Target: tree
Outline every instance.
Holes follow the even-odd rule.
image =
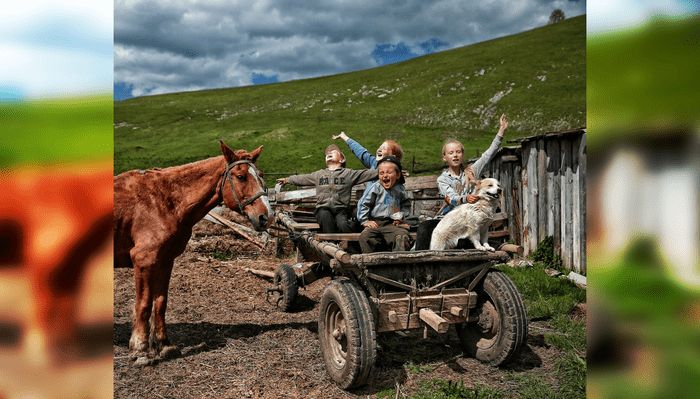
[[[560,22],[565,19],[565,16],[563,11],[559,8],[556,8],[550,15],[549,20],[549,24],[552,24]]]

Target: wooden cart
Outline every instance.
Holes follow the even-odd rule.
[[[315,231],[318,227],[297,205],[313,203],[313,189],[285,192],[283,198],[277,189],[277,204],[285,202],[294,206],[278,207],[276,223],[287,232],[297,251],[297,264],[279,266],[273,276],[273,287],[268,289],[283,310],[291,310],[298,288],[330,275],[334,278],[326,287],[321,297],[318,329],[322,352],[328,373],[339,387],[346,389],[363,385],[367,380],[375,363],[377,333],[423,328],[426,337],[428,327],[440,333],[446,333],[450,325],[454,325],[466,353],[482,361],[495,366],[505,363],[517,354],[525,342],[527,334],[527,315],[519,292],[507,275],[490,267],[510,259],[506,252],[469,250],[380,252],[368,254],[352,254],[340,247],[359,238],[359,234],[321,234]],[[426,209],[417,202],[441,200],[429,191],[434,188],[435,177],[407,180],[406,188],[412,193],[414,215]],[[356,187],[353,198],[358,197],[363,187]],[[504,236],[499,231],[491,237]]]

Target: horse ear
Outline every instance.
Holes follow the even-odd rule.
[[[263,147],[262,145],[250,152],[252,158],[252,162],[255,163],[257,160],[263,149]]]
[[[220,145],[222,153],[226,159],[227,163],[231,163],[237,161],[238,159],[233,150],[224,143],[223,140],[220,140]]]

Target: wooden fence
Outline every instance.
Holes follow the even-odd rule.
[[[584,128],[518,139],[520,146],[502,148],[497,155],[483,172],[483,176],[498,178],[504,188],[501,208],[507,212],[510,220],[509,229],[511,240],[523,246],[525,255],[531,254],[546,237],[552,236],[555,253],[559,255],[565,268],[586,275],[586,146]]]

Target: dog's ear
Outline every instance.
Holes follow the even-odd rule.
[[[478,194],[478,192],[481,188],[481,180],[475,180],[471,182],[470,185],[472,185],[471,191],[476,194]]]

